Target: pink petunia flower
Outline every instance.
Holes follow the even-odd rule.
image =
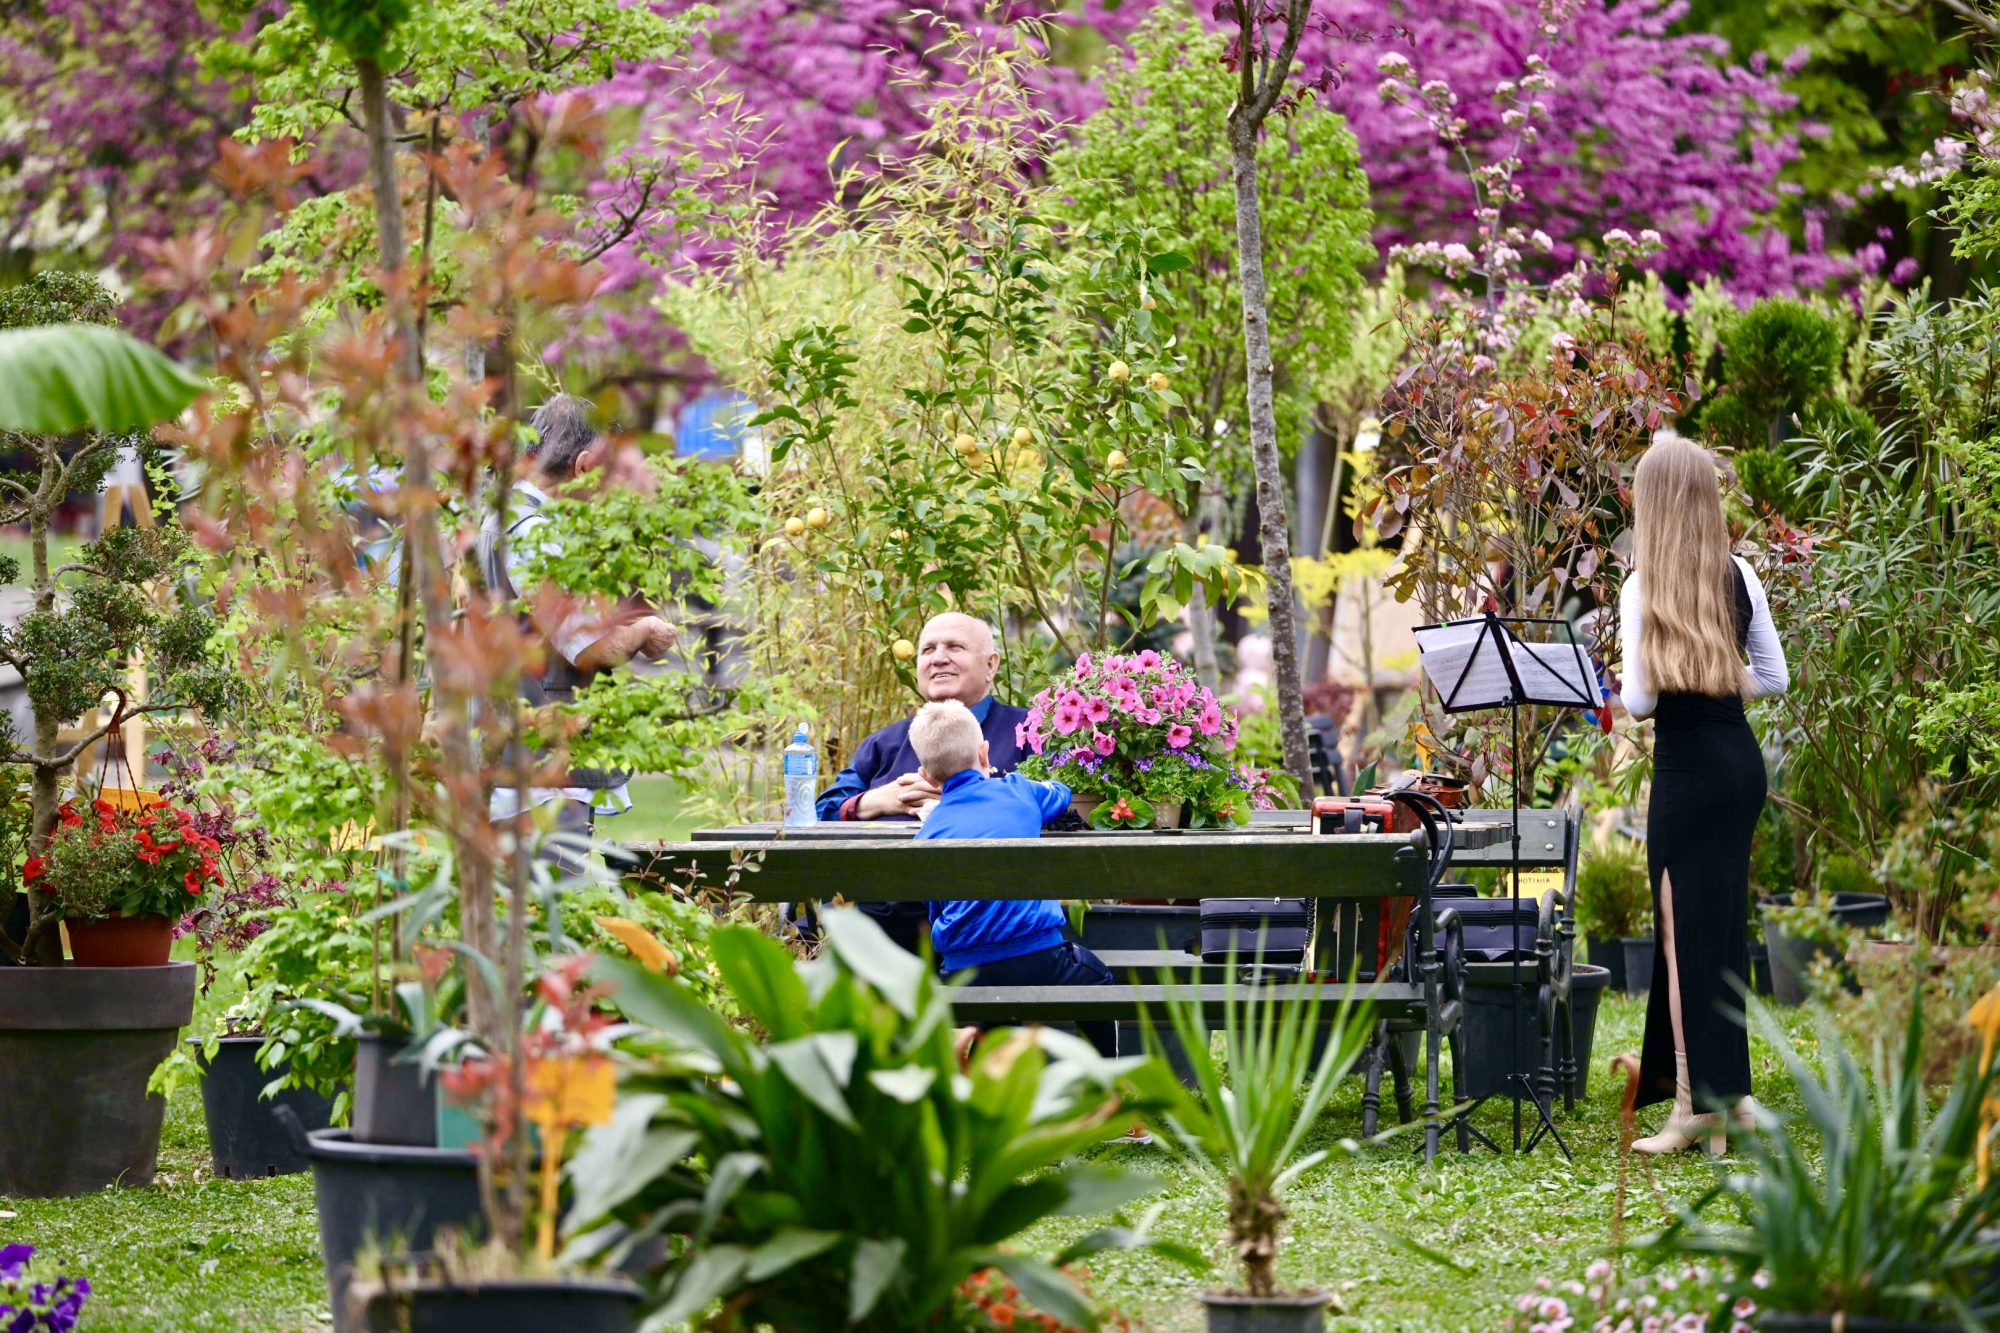
[[[1096,758],[1095,752],[1090,747],[1078,747],[1071,752],[1066,762],[1074,765],[1081,766]]]
[[[1166,739],[1169,747],[1175,749],[1186,748],[1193,740],[1193,730],[1184,724],[1175,723],[1168,728]]]
[[[1212,736],[1221,731],[1223,723],[1221,711],[1211,697],[1199,715],[1196,724],[1203,735]]]
[[[1111,711],[1110,705],[1103,697],[1092,697],[1087,701],[1084,712],[1088,720],[1094,724],[1101,723],[1109,718]]]
[[[1141,706],[1134,710],[1134,715],[1142,724],[1150,726],[1159,724],[1162,719],[1162,713],[1155,708]]]
[[[1135,660],[1138,668],[1142,670],[1150,670],[1158,666],[1161,660],[1159,654],[1154,650],[1147,648],[1138,653]]]
[[[1083,710],[1080,705],[1072,706],[1067,700],[1056,709],[1054,721],[1057,732],[1063,735],[1073,734],[1083,723]]]
[[[1102,757],[1108,757],[1115,751],[1117,742],[1113,736],[1102,731],[1093,733],[1092,744],[1097,754]]]
[[[1075,665],[1075,670],[1078,675],[1088,674],[1092,670],[1093,662],[1091,654],[1087,651],[1080,654]]]

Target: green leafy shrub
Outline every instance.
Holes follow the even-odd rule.
[[[1587,936],[1602,939],[1634,938],[1650,933],[1652,906],[1651,885],[1645,846],[1632,840],[1616,836],[1595,842],[1579,865],[1576,887],[1579,922]]]
[[[1004,1247],[1042,1218],[1103,1213],[1146,1193],[1149,1182],[1072,1157],[1151,1108],[1119,1096],[1114,1084],[1142,1061],[1104,1061],[1081,1042],[1056,1032],[990,1035],[967,1071],[958,1067],[948,989],[857,910],[826,913],[827,953],[800,964],[779,943],[746,926],[723,926],[709,937],[717,971],[751,1026],[726,1023],[687,984],[618,959],[601,959],[594,974],[628,1018],[658,1031],[627,1074],[613,1120],[590,1131],[571,1163],[573,1254],[608,1248],[631,1236],[671,1235],[666,1263],[649,1276],[659,1304],[654,1327],[689,1319],[721,1300],[743,1326],[922,1328],[953,1309],[964,1281],[985,1268],[1002,1271],[1039,1310],[1071,1323],[1093,1325],[1092,1309],[1058,1267],[1094,1251],[1142,1241],[1118,1225],[1091,1232],[1049,1259]]]
[[[1759,1111],[1754,1131],[1740,1135],[1734,1148],[1752,1169],[1726,1173],[1650,1245],[1654,1252],[1712,1255],[1732,1264],[1739,1295],[1754,1295],[1766,1310],[1939,1322],[1982,1331],[2000,1314],[1990,1272],[2000,1247],[1980,1234],[2000,1223],[2000,1177],[1975,1181],[1975,1156],[1983,1137],[1982,1118],[1996,1075],[1968,1057],[1933,1112],[1922,1075],[1923,1012],[1913,1005],[1899,1051],[1878,1033],[1866,1069],[1831,1030],[1823,1026],[1818,1047],[1825,1073],[1817,1072],[1761,1006],[1753,1006],[1753,1023],[1781,1056],[1804,1109],[1796,1119]]]

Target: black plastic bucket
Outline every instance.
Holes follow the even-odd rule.
[[[475,1157],[472,1153],[421,1147],[357,1144],[345,1129],[326,1129],[307,1135],[300,1131],[313,1170],[320,1236],[336,1333],[355,1333],[365,1326],[355,1321],[346,1299],[355,1257],[365,1246],[395,1252],[421,1253],[430,1250],[441,1228],[474,1235],[484,1229]]]
[[[510,1333],[514,1330],[560,1330],[564,1333],[629,1333],[640,1313],[644,1292],[635,1284],[625,1279],[581,1277],[539,1280],[495,1280],[464,1284],[427,1279],[370,1289],[354,1326],[369,1333]]]
[[[283,1073],[283,1066],[268,1072],[259,1068],[254,1057],[264,1039],[254,1036],[222,1037],[215,1057],[206,1063],[202,1087],[204,1112],[215,1174],[225,1179],[240,1180],[298,1173],[307,1169],[309,1162],[302,1143],[272,1114],[275,1106],[288,1106],[305,1131],[327,1128],[333,1107],[329,1099],[310,1089],[285,1089],[269,1099],[259,1098],[264,1086]]]
[[[1518,1091],[1520,1086],[1507,1084],[1510,1074],[1521,1073],[1532,1079],[1544,1062],[1532,966],[1523,964],[1518,1009],[1515,1003],[1509,963],[1486,963],[1468,967],[1460,1051],[1465,1064],[1465,1092],[1474,1098]],[[1574,1043],[1578,1071],[1572,1091],[1578,1098],[1586,1095],[1599,999],[1611,980],[1607,968],[1585,964],[1574,967],[1571,983]],[[1560,1066],[1560,1037],[1550,1054],[1551,1068]],[[1516,1043],[1509,1059],[1509,1041]]]
[[[414,1058],[404,1058],[413,1045],[409,1038],[362,1032],[357,1039],[352,1125],[355,1143],[435,1148],[437,1141],[437,1092],[434,1080]]]

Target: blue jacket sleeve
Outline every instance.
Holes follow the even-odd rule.
[[[1073,797],[1072,790],[1058,780],[1031,782],[1040,801],[1042,822],[1046,824],[1058,818],[1070,807]]]
[[[847,799],[866,790],[866,784],[853,766],[841,770],[836,776],[832,784],[816,798],[815,805],[817,817],[822,823],[838,821],[840,809]]]

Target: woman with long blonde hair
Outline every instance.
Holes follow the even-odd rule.
[[[1672,1099],[1672,1112],[1662,1132],[1632,1145],[1643,1153],[1664,1153],[1721,1143],[1720,1105],[1748,1115],[1751,1071],[1741,995],[1748,979],[1748,878],[1753,832],[1768,792],[1763,754],[1745,716],[1744,699],[1785,691],[1790,677],[1763,587],[1748,562],[1733,556],[1720,502],[1717,460],[1706,449],[1677,435],[1663,434],[1643,454],[1634,479],[1635,568],[1621,587],[1622,700],[1632,716],[1654,718],[1654,769],[1647,823],[1648,860],[1656,913],[1656,952],[1641,1065],[1639,1105]]]

